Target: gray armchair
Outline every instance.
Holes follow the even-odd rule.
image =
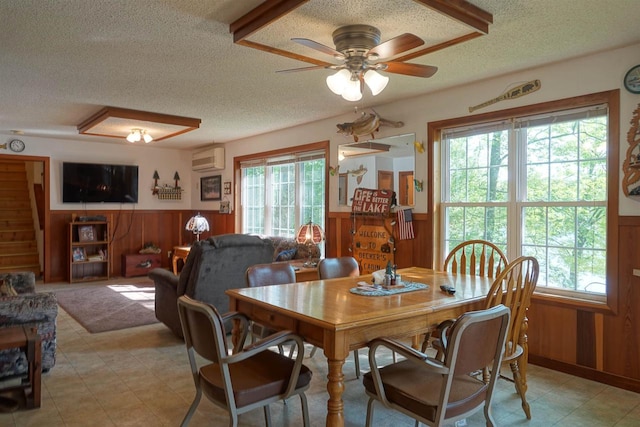
[[[36,293],[34,272],[0,273],[0,279],[11,283],[18,295],[0,297],[0,327],[23,326],[36,327],[42,341],[42,370],[47,373],[56,363],[56,323],[58,311],[57,299],[53,292],[42,292]],[[27,372],[28,363],[25,353],[18,349],[0,350],[0,379],[23,375]]]
[[[177,306],[178,296],[186,295],[196,300],[211,304],[220,312],[227,312],[229,308],[229,298],[224,292],[228,289],[245,287],[245,271],[252,265],[272,262],[274,249],[271,240],[244,234],[226,234],[208,238],[194,243],[181,273],[177,276],[165,269],[154,269],[147,274],[155,282],[155,317],[169,327],[176,336],[183,337]]]

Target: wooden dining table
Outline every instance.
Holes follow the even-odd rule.
[[[371,283],[371,275],[250,288],[233,289],[225,291],[230,298],[230,310],[244,313],[252,320],[279,330],[290,330],[300,335],[305,341],[323,349],[328,363],[327,388],[329,398],[327,405],[326,426],[344,426],[344,404],[342,397],[345,388],[344,375],[342,369],[346,359],[351,351],[365,347],[372,339],[380,337],[404,338],[413,337],[413,347],[419,348],[421,337],[441,321],[457,317],[465,312],[484,308],[484,300],[493,279],[469,275],[458,275],[416,267],[397,270],[404,282],[414,282],[428,285],[427,289],[384,296],[359,295],[351,292],[361,282]],[[440,290],[441,285],[453,286],[457,291],[452,295]],[[238,330],[233,332],[236,339]]]

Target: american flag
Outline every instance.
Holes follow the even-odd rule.
[[[397,220],[399,232],[399,239],[402,240],[412,239],[415,237],[413,228],[412,219],[412,209],[405,209],[403,210],[398,210],[397,215]]]

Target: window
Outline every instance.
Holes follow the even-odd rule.
[[[325,179],[326,171],[324,151],[311,151],[297,154],[277,155],[244,161],[240,162],[242,192],[242,232],[276,236],[293,237],[297,229],[304,223],[311,221],[320,224],[324,229],[325,207]]]
[[[608,261],[607,243],[610,236],[609,215],[617,215],[617,205],[613,210],[610,203],[611,180],[617,181],[617,174],[611,172],[611,151],[618,151],[617,141],[611,139],[609,111],[607,103],[535,114],[535,108],[529,108],[526,115],[507,115],[496,120],[496,114],[491,115],[492,121],[474,123],[440,128],[441,144],[440,234],[442,256],[460,242],[471,239],[486,239],[496,244],[512,259],[526,254],[536,257],[541,265],[538,288],[561,294],[607,294]]]

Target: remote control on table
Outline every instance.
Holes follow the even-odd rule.
[[[455,294],[456,290],[453,286],[443,285],[441,285],[440,288],[443,291],[451,295]]]

